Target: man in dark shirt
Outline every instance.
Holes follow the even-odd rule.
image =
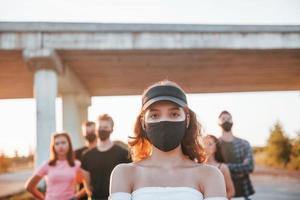
[[[97,125],[97,129],[99,140],[97,147],[91,150],[84,154],[82,161],[82,168],[86,170],[90,173],[91,181],[91,185],[93,190],[92,199],[95,200],[107,200],[109,195],[110,175],[115,166],[121,163],[126,163],[130,162],[129,155],[127,150],[115,144],[111,141],[110,136],[113,131],[114,122],[110,116],[106,114],[99,116]]]
[[[250,146],[249,142],[243,139],[234,136],[231,129],[233,124],[231,114],[227,111],[222,111],[219,117],[219,124],[222,129],[222,135],[219,139],[218,148],[220,148],[221,156],[221,160],[229,167],[231,174],[232,179],[235,187],[235,197],[243,197],[247,200],[249,199],[249,196],[255,193],[249,176],[250,173],[253,172],[254,167],[254,163],[251,146]]]
[[[85,153],[89,150],[92,149],[97,146],[97,142],[96,127],[95,122],[89,121],[82,123],[82,134],[84,137],[86,141],[86,143],[83,147],[76,150],[75,153],[75,158],[81,161],[82,161],[82,157],[84,153]]]
[[[82,134],[84,137],[86,141],[86,143],[83,147],[76,150],[75,153],[75,158],[81,161],[82,163],[82,158],[85,153],[90,150],[96,147],[97,145],[96,125],[96,123],[91,121],[87,121],[82,124]],[[80,200],[86,200],[87,198],[87,197],[84,193]],[[80,190],[84,187],[83,186],[81,183],[79,186],[79,190]]]

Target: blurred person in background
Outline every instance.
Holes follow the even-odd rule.
[[[81,169],[80,166],[81,165],[80,161],[74,159],[74,154],[71,141],[69,134],[64,132],[65,133],[56,133],[52,136],[51,140],[50,149],[50,160],[45,162],[40,168],[35,171],[32,177],[30,177],[25,186],[28,191],[35,197],[40,200],[66,200],[77,199],[86,193],[90,196],[91,194],[89,183],[89,177],[88,173]],[[47,186],[45,197],[37,188],[38,183],[40,182],[43,177],[46,177],[46,188]],[[84,183],[85,188],[78,192],[76,192],[76,187],[78,183]]]
[[[204,146],[207,158],[206,159],[206,163],[214,166],[218,168],[222,173],[224,177],[225,181],[227,197],[230,200],[235,195],[235,191],[233,183],[228,166],[227,165],[220,162],[220,150],[217,145],[218,141],[218,140],[215,136],[211,135],[206,135],[204,138]]]
[[[219,138],[218,147],[221,153],[221,161],[227,165],[231,173],[231,176],[234,184],[235,190],[235,197],[243,197],[248,200],[250,195],[253,195],[255,192],[251,182],[249,174],[253,172],[254,168],[254,163],[252,149],[248,141],[237,137],[233,135],[232,128],[233,124],[232,115],[226,110],[221,112],[218,118],[219,125],[222,129],[222,136]]]

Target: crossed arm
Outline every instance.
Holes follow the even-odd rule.
[[[254,168],[254,163],[252,151],[250,144],[246,141],[245,140],[244,146],[246,154],[245,155],[244,159],[242,163],[226,163],[229,168],[231,172],[238,173],[242,173],[247,174],[253,172]]]

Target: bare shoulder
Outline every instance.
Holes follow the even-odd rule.
[[[226,195],[225,183],[223,174],[222,173],[217,167],[210,165],[206,164],[202,164],[197,168],[200,177],[198,178],[201,180],[200,187],[201,187],[205,197],[225,197]]]
[[[123,177],[124,178],[132,176],[132,175],[134,168],[133,163],[122,163],[118,165],[113,169],[112,174],[112,176],[121,177],[119,178]]]
[[[226,164],[222,163],[220,167],[221,172],[224,173],[230,173],[229,168]]]
[[[213,177],[217,177],[221,175],[222,177],[221,171],[216,167],[211,165],[205,164],[200,164],[198,168],[198,171],[201,176],[206,176],[204,177],[208,178],[207,176]]]
[[[221,170],[214,166],[207,164],[201,163],[203,164],[196,164],[195,168],[194,166],[193,169],[193,177],[197,178],[199,180],[201,185],[204,184],[205,184],[211,181],[218,181],[223,179],[223,175],[221,171]]]
[[[133,167],[132,163],[123,163],[118,165],[113,169],[113,170],[111,174],[110,189],[110,194],[117,192],[122,192],[131,193],[132,191],[132,187],[133,181],[132,180],[133,171],[134,167]]]

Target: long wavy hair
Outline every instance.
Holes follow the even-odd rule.
[[[191,160],[200,163],[204,162],[206,159],[201,136],[202,135],[201,130],[201,124],[197,120],[196,114],[192,110],[187,107],[184,107],[185,114],[190,116],[190,120],[188,128],[187,128],[183,139],[181,143],[182,153],[187,156]],[[152,151],[152,145],[147,138],[144,130],[142,126],[142,122],[145,112],[141,111],[139,115],[137,116],[136,121],[134,127],[134,136],[130,137],[128,143],[130,148],[131,154],[133,161],[137,161],[146,159],[151,155]],[[145,90],[143,94],[144,94],[150,89],[156,86],[161,85],[171,85],[176,87],[183,91],[176,83],[171,81],[166,80],[154,84],[149,87]]]
[[[208,134],[210,135],[206,135],[204,138],[204,139],[206,138],[210,138],[214,141],[216,149],[215,150],[214,155],[213,155],[215,160],[218,162],[224,162],[222,155],[221,146],[220,148],[220,143],[216,136],[212,135]]]
[[[67,159],[68,163],[72,168],[75,164],[74,162],[75,158],[72,145],[71,139],[68,133],[67,132],[63,132],[61,133],[57,133],[53,134],[52,139],[51,137],[50,152],[50,159],[48,163],[51,166],[55,166],[58,159],[58,157],[54,147],[55,145],[55,139],[59,137],[65,137],[69,145],[69,148],[67,154]]]

